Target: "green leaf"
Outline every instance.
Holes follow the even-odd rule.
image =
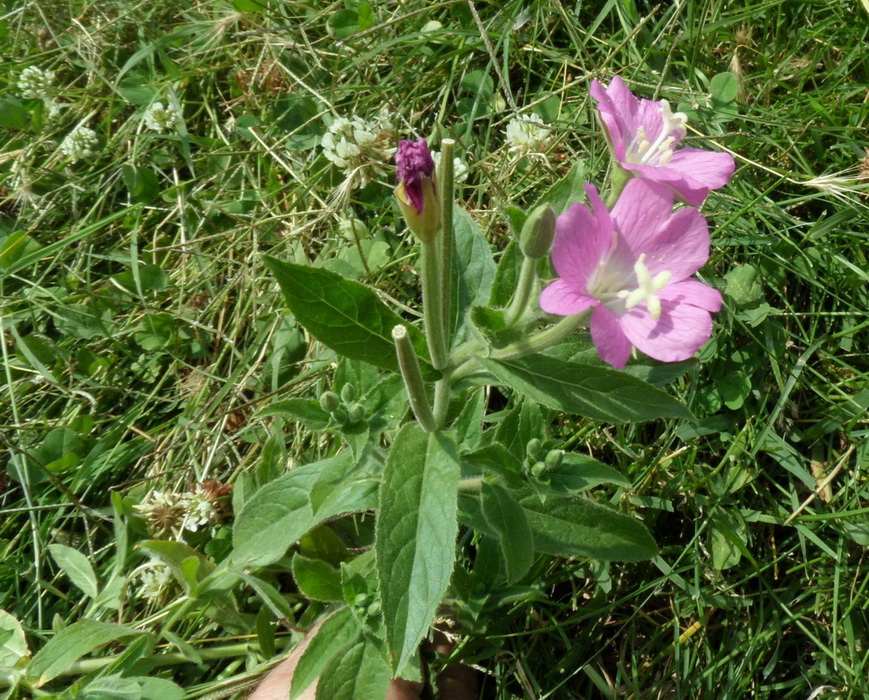
[[[264,566],[280,559],[291,545],[318,522],[309,499],[309,493],[328,468],[336,463],[345,470],[353,465],[352,455],[347,451],[332,458],[295,468],[287,474],[263,486],[246,501],[233,529],[233,561],[242,566]]]
[[[131,165],[125,163],[122,167],[122,178],[132,201],[136,202],[147,203],[151,202],[159,195],[160,191],[159,182],[156,174],[149,168]]]
[[[0,99],[0,128],[4,128],[12,130],[19,131],[27,129],[30,123],[29,114],[27,110],[17,98],[7,96]]]
[[[361,637],[339,654],[334,656],[323,672],[318,683],[316,696],[318,700],[368,700],[386,697],[391,675],[388,664],[374,642],[369,637]]]
[[[517,288],[523,257],[517,241],[512,240],[502,254],[498,263],[490,297],[488,304],[494,307],[506,307],[510,302]]]
[[[631,482],[615,469],[605,465],[590,457],[572,453],[565,453],[560,464],[548,471],[549,485],[554,489],[576,492],[585,491],[601,484],[614,484],[628,489],[632,486]]]
[[[260,418],[278,415],[285,416],[300,423],[310,431],[322,431],[327,427],[330,421],[330,415],[323,410],[319,402],[314,399],[293,398],[271,404],[256,413],[256,417]]]
[[[4,610],[0,610],[0,668],[6,670],[15,668],[19,661],[28,655],[28,649],[24,632],[20,623],[15,617]]]
[[[349,358],[361,360],[385,369],[399,371],[391,331],[399,323],[407,326],[425,377],[436,378],[440,375],[428,363],[424,339],[421,333],[384,305],[370,288],[326,270],[281,261],[266,255],[263,261],[277,279],[287,304],[298,322],[319,340],[337,353]]]
[[[61,544],[51,544],[48,548],[57,564],[67,575],[72,583],[84,592],[89,598],[96,598],[98,591],[98,582],[97,577],[89,560],[82,553],[75,549]]]
[[[192,594],[197,585],[208,575],[215,570],[215,565],[205,555],[182,542],[159,540],[149,540],[139,544],[138,548],[153,556],[168,565],[176,579],[188,594]]]
[[[322,560],[312,559],[296,554],[292,561],[292,568],[293,576],[301,593],[310,599],[327,602],[343,600],[340,571]]]
[[[123,677],[119,675],[110,675],[93,680],[83,689],[81,697],[90,698],[99,698],[105,700],[119,700],[129,698],[133,700],[183,700],[185,694],[184,690],[174,683],[165,679],[134,676],[130,677]]]
[[[744,518],[738,510],[734,509],[718,510],[712,516],[708,533],[709,541],[709,548],[712,554],[712,565],[718,572],[738,565],[747,547],[748,529]]]
[[[480,358],[480,362],[505,385],[542,404],[558,410],[614,423],[643,421],[667,417],[693,418],[691,412],[673,397],[649,384],[617,370],[572,363],[541,355],[535,355],[508,361],[498,361]]]
[[[29,236],[23,231],[16,231],[3,238],[0,242],[0,270],[14,267],[17,262],[26,256],[30,257],[36,254],[42,247],[39,243]]]
[[[453,223],[454,227],[453,289],[452,327],[456,332],[456,342],[464,339],[466,335],[462,328],[465,317],[472,307],[485,304],[489,298],[496,271],[496,267],[490,247],[478,225],[464,209],[456,207],[454,211]]]
[[[525,460],[527,444],[534,438],[545,439],[543,417],[539,405],[533,401],[523,400],[508,413],[496,430],[496,438],[520,463]]]
[[[142,634],[139,630],[131,629],[125,626],[85,619],[70,625],[59,632],[53,637],[37,652],[27,670],[29,676],[34,679],[37,685],[43,685],[56,677],[76,661],[99,647],[112,641]]]
[[[584,161],[579,160],[564,177],[553,185],[539,200],[540,204],[549,203],[556,215],[560,214],[571,205],[584,199],[585,193],[583,186],[586,181],[586,170]]]
[[[486,341],[489,347],[494,349],[506,347],[507,345],[521,341],[526,334],[523,330],[506,324],[504,311],[481,306],[474,306],[471,310],[470,319],[475,329]]]
[[[502,206],[502,212],[509,223],[512,234],[517,240],[524,225],[528,217],[528,213],[519,207],[511,205]]]
[[[383,478],[375,539],[375,548],[388,647],[393,670],[397,671],[405,666],[426,633],[449,583],[454,564],[457,529],[457,492],[460,470],[454,444],[444,434],[423,432],[416,424],[408,424],[399,433],[391,449]]]
[[[534,535],[535,550],[559,556],[582,556],[602,560],[639,561],[651,558],[657,553],[657,547],[647,529],[640,521],[580,497],[555,498],[549,497],[543,503],[536,494],[529,494],[519,499]]]
[[[738,96],[739,85],[737,77],[733,73],[727,72],[717,73],[711,80],[709,87],[713,101],[719,105],[727,105],[734,102]]]
[[[506,566],[508,583],[514,583],[523,577],[529,570],[533,561],[534,539],[524,511],[508,490],[498,485],[483,482],[481,489],[482,511],[487,522],[497,534]]]
[[[294,700],[322,674],[326,664],[342,650],[359,642],[361,638],[361,628],[348,607],[339,610],[325,620],[303,653],[293,675],[290,693],[290,700]]]

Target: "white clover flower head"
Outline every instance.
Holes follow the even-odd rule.
[[[515,117],[508,122],[505,132],[505,140],[509,147],[509,151],[517,154],[524,155],[531,153],[544,151],[549,143],[550,130],[539,115],[531,113]]]
[[[391,114],[383,108],[374,118],[367,120],[355,116],[351,118],[339,117],[334,120],[322,138],[321,145],[325,157],[345,173],[350,188],[358,188],[385,174],[395,149],[393,145],[396,137]]]
[[[192,492],[183,496],[183,503],[185,511],[184,528],[192,532],[197,532],[199,528],[218,521],[221,515],[214,497],[201,485],[197,485]]]
[[[463,182],[467,181],[469,170],[468,166],[458,157],[454,157],[453,162],[453,166],[454,182]],[[436,169],[440,167],[441,156],[441,152],[437,151],[432,151],[431,153]]]
[[[54,72],[41,69],[35,66],[28,66],[19,74],[17,85],[23,97],[29,99],[48,99],[51,95],[53,90]]]
[[[144,116],[145,125],[150,129],[156,132],[173,131],[182,123],[183,117],[177,106],[171,105],[164,106],[162,102],[157,101],[150,105]]]
[[[89,128],[80,125],[66,136],[60,146],[61,153],[72,161],[93,157],[94,151],[98,144],[98,138],[96,132]]]
[[[138,575],[139,583],[136,589],[138,596],[150,600],[154,600],[160,597],[165,590],[172,582],[172,576],[171,571],[168,566],[160,562],[151,562],[151,563],[139,571]]]
[[[167,492],[156,490],[150,493],[140,504],[134,506],[134,510],[140,514],[147,523],[149,531],[156,537],[163,537],[178,534],[186,511],[185,498],[173,492]]]

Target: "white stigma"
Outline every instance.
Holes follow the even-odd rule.
[[[644,302],[653,320],[659,320],[662,312],[661,302],[657,294],[662,289],[668,284],[671,277],[670,271],[666,270],[660,272],[653,277],[645,264],[646,253],[639,256],[634,266],[638,288],[631,290],[622,290],[618,292],[617,296],[625,301],[625,309],[631,309]]]

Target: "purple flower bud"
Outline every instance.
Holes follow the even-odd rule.
[[[435,166],[425,139],[421,138],[416,141],[404,140],[400,141],[395,157],[398,181],[404,185],[404,192],[419,215],[423,210],[423,176],[433,178]]]
[[[409,228],[424,242],[429,242],[436,236],[441,226],[440,204],[434,176],[435,166],[425,139],[421,138],[415,141],[404,140],[400,142],[396,155],[397,174],[399,183],[395,190],[396,198]]]

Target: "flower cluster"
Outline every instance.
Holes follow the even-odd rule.
[[[54,72],[41,69],[35,66],[28,66],[20,73],[17,83],[18,88],[24,98],[31,99],[49,99],[52,95],[53,90]]]
[[[708,260],[710,242],[707,221],[695,206],[701,205],[710,190],[725,185],[736,167],[730,154],[677,147],[685,133],[685,114],[672,113],[666,101],[638,100],[617,76],[606,90],[595,80],[590,91],[596,100],[614,162],[630,178],[610,211],[592,184],[585,187],[592,208],[577,203],[558,217],[551,259],[559,278],[544,289],[539,304],[548,313],[569,316],[591,310],[590,332],[602,360],[619,369],[625,366],[634,348],[660,361],[687,360],[711,337],[711,313],[721,309],[721,293],[692,277]],[[673,209],[676,197],[692,206]]]
[[[230,505],[228,499],[232,486],[211,480],[207,480],[194,486],[192,491],[181,494],[156,490],[134,508],[144,519],[152,536],[160,538],[178,538],[183,531],[196,532],[203,527],[224,522],[228,518]]]
[[[144,122],[147,127],[156,132],[173,131],[182,123],[183,118],[179,109],[171,104],[165,106],[159,101],[153,103],[144,114]]]
[[[340,117],[333,122],[322,139],[321,144],[325,157],[344,172],[353,187],[361,187],[386,172],[386,167],[395,151],[392,145],[396,136],[389,112],[382,111],[375,119],[367,121],[355,116],[350,119]]]
[[[91,157],[98,144],[98,138],[96,132],[89,128],[80,125],[66,136],[60,146],[61,153],[72,161],[75,161]]]
[[[550,130],[545,124],[540,116],[532,113],[515,117],[508,122],[505,131],[505,140],[508,145],[509,151],[520,156],[544,151],[549,145]]]

